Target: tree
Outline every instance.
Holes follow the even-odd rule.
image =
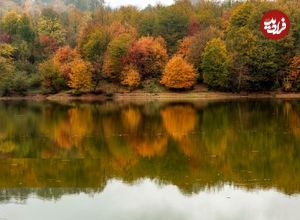
[[[68,83],[69,87],[74,89],[77,91],[85,91],[91,89],[92,83],[92,68],[90,63],[81,59],[76,59],[70,63],[71,69],[70,79]]]
[[[13,53],[15,52],[15,48],[8,44],[0,44],[0,93],[3,95],[9,95],[13,93],[22,94],[24,94],[28,88],[28,85],[26,76],[24,73],[17,70],[13,61]]]
[[[34,41],[35,35],[30,19],[25,13],[21,13],[16,11],[11,11],[7,13],[6,13],[2,20],[1,24],[4,31],[13,38],[14,41],[18,41],[23,40],[27,42],[27,43],[31,43]]]
[[[123,34],[127,34],[131,36],[133,40],[134,39],[135,39],[137,35],[137,29],[132,26],[126,23],[123,24],[123,23],[118,22],[114,22],[109,26],[108,31],[110,35],[110,38],[113,39],[117,37],[118,37]]]
[[[197,77],[196,72],[196,71],[191,64],[187,63],[181,56],[177,55],[175,55],[167,64],[164,70],[162,79],[161,80],[161,84],[162,84],[169,88],[180,89],[184,89],[191,88],[196,82]]]
[[[177,52],[176,51],[176,55],[179,55],[186,59],[187,59],[191,45],[193,41],[193,37],[186,37],[182,39],[179,43],[179,48]]]
[[[136,66],[143,79],[148,78],[155,77],[159,77],[167,61],[168,57],[166,47],[163,38],[146,37],[142,37],[137,41],[130,47],[126,58],[126,62]]]
[[[178,7],[174,6],[170,6],[170,7],[163,8],[159,11],[158,18],[158,35],[161,35],[166,41],[169,51],[171,54],[175,52],[177,48],[177,42],[181,39],[187,34],[188,28],[189,19],[187,14],[182,10]]]
[[[123,68],[123,64],[124,62],[125,56],[134,39],[133,39],[131,35],[127,34],[121,34],[110,42],[107,49],[104,61],[103,69],[105,76],[109,78],[117,81],[121,80],[121,72]]]
[[[105,53],[110,39],[110,37],[109,33],[105,27],[97,25],[88,24],[88,25],[83,28],[79,36],[78,43],[78,49],[83,58],[86,59],[92,64],[93,68],[93,77],[92,75],[94,85],[94,89],[95,91],[100,81],[103,74],[102,73],[104,58]]]
[[[285,77],[283,85],[283,89],[286,91],[300,91],[300,56],[298,55],[297,55],[292,58],[292,59],[287,73]]]
[[[215,38],[209,42],[208,43],[204,51],[202,64],[204,83],[205,83],[209,86],[216,89],[228,89],[230,85],[230,70],[229,70],[231,63],[231,59],[226,49],[225,43],[219,38]]]
[[[131,65],[127,66],[126,66],[122,72],[122,79],[121,84],[127,86],[131,89],[137,88],[139,86],[140,82],[140,75],[136,68],[133,66],[129,66]]]
[[[54,59],[49,59],[39,64],[38,71],[41,77],[42,81],[42,85],[46,92],[51,92],[55,93],[67,88],[67,81],[64,77],[60,69],[59,65],[52,60]]]
[[[37,27],[39,36],[46,36],[52,39],[53,39],[61,46],[65,43],[66,39],[66,32],[58,18],[54,16],[41,16],[38,21]]]
[[[203,29],[201,29],[198,33],[191,37],[191,40],[188,48],[186,54],[186,58],[189,63],[193,64],[193,65],[197,70],[200,74],[198,78],[201,80],[203,79],[203,75],[202,77],[203,72],[201,68],[202,62],[202,57],[204,50],[205,47],[208,42],[214,38],[218,37],[221,35],[221,31],[215,27],[214,26],[210,26],[210,27]]]
[[[234,78],[234,83],[233,85],[236,89],[238,91],[246,89],[247,90],[251,89],[252,85],[251,84],[251,67],[254,59],[253,55],[258,51],[258,41],[259,41],[258,37],[254,35],[252,31],[251,31],[246,27],[242,27],[237,29],[235,28],[227,33],[226,38],[226,44],[233,56],[233,73],[232,77]]]
[[[71,63],[75,60],[77,60],[81,58],[79,53],[78,53],[76,49],[73,49],[68,46],[66,46],[57,50],[53,57],[53,61],[59,68],[61,73],[66,80],[68,80],[70,79],[71,69]]]

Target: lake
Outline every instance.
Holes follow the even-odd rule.
[[[94,103],[74,102],[58,103],[52,102],[0,101],[0,220],[79,220],[83,219],[94,220],[199,220],[255,220],[300,219],[300,100],[274,100],[264,99],[215,102],[200,101],[194,102],[160,102],[156,101],[144,103],[108,102]]]

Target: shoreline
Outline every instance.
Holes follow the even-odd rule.
[[[94,95],[96,94],[84,94],[79,96],[75,96],[70,94],[65,93],[61,93],[50,95],[34,94],[22,96],[14,96],[0,97],[0,101],[40,101],[105,101],[109,100],[118,101],[161,101],[187,101],[210,100],[217,100],[250,99],[300,99],[300,93],[267,92],[247,93],[237,93],[207,91],[203,92],[162,92],[158,93],[138,92],[115,93],[111,97],[104,94]]]

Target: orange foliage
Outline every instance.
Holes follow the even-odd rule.
[[[292,60],[292,62],[290,66],[289,78],[292,80],[297,80],[299,78],[300,74],[300,56],[295,56]]]
[[[128,66],[126,66],[122,72],[122,79],[121,84],[127,86],[131,88],[135,88],[139,86],[140,82],[140,75],[139,73],[134,66],[130,65]]]
[[[128,52],[126,60],[129,64],[136,66],[139,72],[144,78],[149,77],[153,77],[159,75],[162,71],[166,63],[168,56],[165,43],[163,39],[161,38],[146,37],[142,37],[132,45]]]
[[[175,55],[167,64],[163,73],[163,78],[162,76],[161,84],[162,84],[169,88],[175,88],[179,89],[186,88],[190,88],[196,83],[197,75],[196,76],[196,71],[193,66],[185,61],[181,56],[177,55]]]
[[[71,70],[71,62],[73,62],[75,60],[81,59],[79,53],[75,50],[71,49],[68,45],[57,50],[53,58],[54,63],[60,67],[60,70],[63,74],[66,80],[70,78]]]
[[[166,152],[166,148],[168,140],[168,138],[164,136],[153,137],[146,135],[148,136],[134,136],[133,138],[129,138],[129,140],[128,141],[130,146],[133,147],[140,156],[145,157],[162,156]]]
[[[43,49],[43,53],[44,52],[47,54],[53,54],[54,52],[58,50],[59,46],[59,44],[56,39],[53,38],[49,36],[45,35],[41,35],[40,37],[39,35],[39,42],[41,45]]]
[[[189,49],[193,41],[193,37],[188,37],[184,38],[184,39],[180,41],[179,49],[177,53],[176,54],[181,56],[186,59],[189,53]]]
[[[112,117],[108,117],[103,120],[103,128],[104,134],[109,151],[112,157],[112,164],[115,170],[120,170],[134,166],[138,161],[138,158],[136,154],[133,150],[128,147],[127,143],[124,142],[123,137],[119,137],[116,135],[120,134],[119,125]]]
[[[136,109],[130,107],[130,108],[123,111],[122,110],[121,116],[123,124],[127,130],[133,131],[137,130],[141,120],[141,116],[140,112]]]
[[[137,30],[135,28],[128,24],[123,24],[119,22],[113,22],[109,27],[108,31],[109,31],[111,38],[114,38],[120,36],[122,34],[128,34],[134,38],[139,34],[137,34]]]
[[[283,84],[283,86],[286,91],[295,90],[299,90],[299,85],[296,84],[300,84],[296,81],[299,81],[300,73],[300,55],[296,55],[296,57],[295,55],[291,61],[290,68],[289,66],[289,71],[287,75]]]
[[[68,84],[71,88],[78,90],[88,90],[91,88],[92,84],[92,68],[90,63],[81,59],[77,59],[70,63],[71,70],[70,77]]]
[[[171,106],[167,107],[161,111],[161,114],[165,128],[172,137],[177,140],[182,140],[187,134],[193,130],[196,124],[197,118],[197,116],[195,110],[190,106],[176,105],[178,106]]]
[[[81,148],[83,139],[89,132],[92,125],[91,108],[70,108],[66,117],[53,127],[46,126],[44,129],[45,133],[52,137],[54,141],[60,148],[70,149],[73,147]]]

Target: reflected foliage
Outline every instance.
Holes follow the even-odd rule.
[[[289,194],[300,193],[300,101],[256,101],[247,101],[199,103],[164,103],[156,102],[144,104],[119,104],[111,102],[99,103],[73,103],[61,104],[46,102],[0,102],[0,193],[3,201],[12,197],[25,198],[34,192],[45,198],[54,199],[64,194],[86,191],[91,192],[101,191],[109,180],[113,178],[121,179],[127,182],[133,182],[143,178],[151,178],[163,183],[170,183],[178,186],[183,192],[190,193],[209,187],[216,187],[228,183],[248,189],[261,188],[275,188]]]

